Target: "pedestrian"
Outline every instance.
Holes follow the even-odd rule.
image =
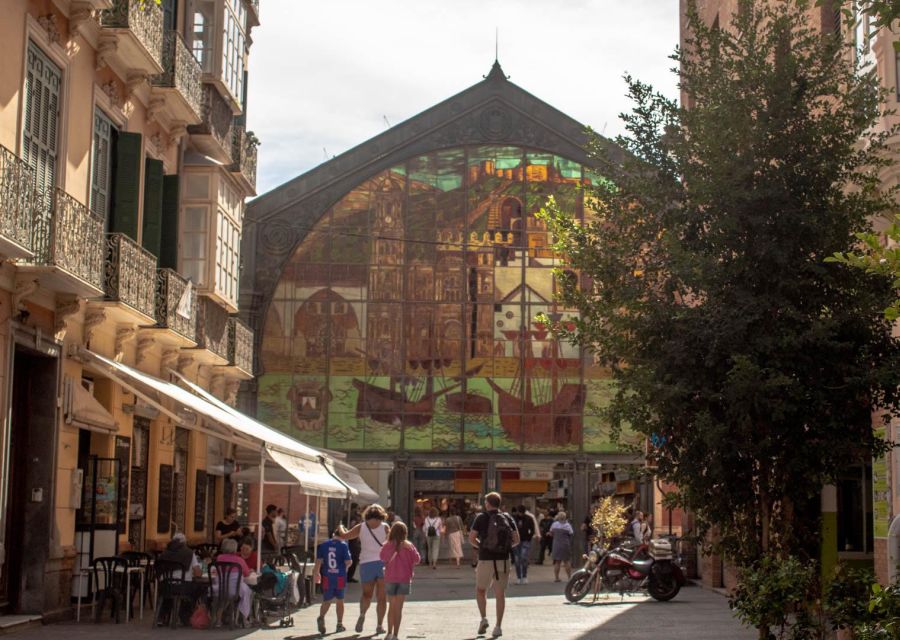
[[[460,569],[460,562],[463,556],[462,544],[463,528],[463,523],[455,507],[451,507],[449,517],[445,520],[444,524],[449,550],[449,555],[455,562],[456,568]]]
[[[336,610],[337,620],[336,633],[340,633],[346,630],[342,623],[344,614],[344,602],[347,571],[352,563],[349,546],[341,537],[346,531],[340,524],[332,535],[330,540],[320,543],[316,550],[316,560],[313,574],[319,576],[323,599],[317,620],[317,627],[320,634],[326,634],[325,617],[330,607],[332,599],[336,601]]]
[[[357,538],[348,541],[351,555],[352,563],[347,573],[348,579],[348,583],[357,583],[358,581],[355,577],[355,573],[359,564],[361,548],[360,540]],[[351,529],[358,525],[362,522],[362,518],[358,504],[351,504],[351,511],[348,523],[348,529]]]
[[[428,561],[432,569],[436,571],[440,550],[440,546],[443,524],[436,507],[432,507],[429,512],[429,516],[425,519],[424,524],[426,535],[428,555]]]
[[[424,527],[424,514],[421,506],[417,505],[414,509],[413,516],[413,527],[412,540],[421,557],[426,557],[426,539]]]
[[[653,514],[646,514],[644,517],[641,528],[641,542],[648,545],[652,537],[653,527]]]
[[[474,522],[477,518],[481,511],[480,505],[475,504],[473,507],[468,517],[466,524],[466,535],[470,536]],[[478,557],[478,549],[474,546],[471,545],[472,558],[471,565],[473,569],[477,567]]]
[[[530,517],[532,521],[533,527],[532,526],[533,534],[531,547],[534,548],[535,545],[540,543],[540,537],[539,523],[538,519],[534,513],[525,505],[525,512],[526,516]],[[530,563],[530,557],[529,560]]]
[[[198,557],[187,544],[185,534],[177,531],[159,557],[160,561],[175,563],[181,567],[181,578],[185,584],[182,591],[184,597],[180,604],[179,611],[171,611],[171,600],[164,601],[160,612],[160,621],[167,619],[171,615],[178,615],[183,625],[188,626],[196,603],[206,589],[206,583],[200,581],[202,574],[202,566]]]
[[[596,532],[593,526],[593,517],[594,509],[590,508],[581,525],[581,529],[584,535],[584,548],[588,550],[592,548],[592,542]]]
[[[340,536],[345,541],[358,539],[360,543],[360,560],[359,567],[362,592],[360,603],[360,613],[355,626],[356,633],[362,633],[366,614],[374,594],[377,600],[376,612],[377,616],[376,636],[385,633],[383,625],[387,604],[384,586],[384,565],[380,558],[380,551],[388,538],[389,528],[385,521],[387,517],[386,511],[379,504],[373,504],[366,509],[362,522]]]
[[[635,510],[633,518],[629,525],[629,533],[634,540],[639,544],[642,542],[643,513],[639,510]]]
[[[274,524],[277,511],[277,507],[273,504],[266,505],[266,515],[263,519],[261,525],[263,529],[263,535],[261,549],[264,560],[267,554],[271,555],[277,552],[277,543],[274,531]]]
[[[549,512],[545,514],[542,514],[539,522],[540,540],[540,550],[538,564],[543,565],[546,553],[552,549],[552,537],[550,533],[550,528],[554,521],[553,515]]]
[[[412,580],[414,573],[414,567],[421,561],[421,557],[413,544],[407,540],[408,532],[407,526],[402,522],[397,522],[392,525],[387,543],[381,548],[380,558],[385,565],[385,589],[389,602],[387,635],[383,640],[399,640],[399,629],[402,618],[402,611],[405,599],[410,593]]]
[[[574,531],[564,511],[560,511],[557,515],[555,521],[550,528],[550,532],[553,538],[553,546],[551,554],[554,570],[554,582],[561,582],[559,575],[561,566],[564,565],[568,577],[570,577],[572,572],[571,564],[572,542],[574,535]]]
[[[232,507],[228,507],[225,511],[223,519],[216,524],[214,535],[214,539],[217,544],[221,544],[222,541],[229,538],[237,540],[241,538],[241,526],[236,519],[236,509]]]
[[[533,518],[528,515],[526,507],[520,504],[514,517],[516,525],[520,538],[520,543],[514,548],[515,554],[515,566],[517,578],[516,585],[528,584],[527,573],[528,573],[529,555],[532,542],[535,532],[535,527]]]
[[[501,511],[501,497],[499,493],[491,492],[486,495],[484,501],[485,511],[476,517],[469,533],[469,539],[472,546],[478,549],[478,562],[476,570],[476,600],[481,618],[478,628],[478,635],[484,635],[489,627],[486,610],[487,604],[487,590],[493,586],[496,606],[496,624],[491,635],[494,639],[502,635],[502,624],[505,608],[505,591],[508,583],[509,573],[508,555],[511,549],[518,545],[520,541],[514,520],[509,514]]]
[[[273,525],[274,535],[277,547],[277,551],[280,551],[286,544],[287,524],[284,509],[279,507],[276,511],[276,516]]]

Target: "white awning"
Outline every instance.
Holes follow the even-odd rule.
[[[360,506],[377,503],[380,499],[380,495],[370,487],[361,476],[356,468],[340,459],[334,458],[328,458],[325,463],[326,467],[339,478],[341,482],[349,487],[352,497],[360,503]]]
[[[81,384],[67,375],[64,384],[64,419],[66,423],[77,427],[104,433],[118,433],[118,424],[115,419],[97,399]]]
[[[80,348],[80,354],[102,372],[121,385],[153,405],[177,422],[190,429],[198,429],[213,437],[223,438],[243,447],[265,452],[266,456],[290,474],[303,490],[312,495],[342,498],[347,496],[348,488],[333,477],[323,465],[324,454],[229,407],[204,391],[203,395],[213,398],[213,402],[175,384],[164,381],[120,363],[108,359],[84,348]],[[168,408],[162,401],[165,396],[179,407],[190,411],[213,423],[210,429],[201,428],[184,419],[179,413]],[[245,481],[259,483],[259,466],[255,477],[249,478]],[[198,387],[188,383],[191,387],[203,391]]]

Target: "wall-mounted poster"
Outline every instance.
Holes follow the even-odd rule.
[[[193,527],[195,532],[199,532],[205,529],[206,506],[207,496],[207,475],[206,471],[198,469],[196,472],[196,480],[194,518]]]
[[[162,534],[169,533],[172,521],[173,493],[174,486],[173,479],[173,466],[166,464],[160,464],[158,495],[157,533]]]

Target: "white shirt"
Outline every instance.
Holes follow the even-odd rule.
[[[277,545],[284,545],[286,539],[287,523],[285,518],[281,517],[277,517],[274,521],[273,526],[273,531]]]
[[[381,548],[387,540],[388,534],[388,526],[383,523],[378,526],[374,529],[370,529],[365,521],[360,526],[359,535],[359,539],[361,546],[359,560],[360,564],[376,561],[380,561],[380,556]]]
[[[440,537],[442,524],[440,517],[433,518],[429,517],[424,520],[424,529],[427,537],[430,526],[434,526],[437,537]]]
[[[642,541],[642,537],[641,530],[642,526],[641,521],[636,519],[632,521],[631,526],[632,530],[632,534],[635,540],[639,542]]]

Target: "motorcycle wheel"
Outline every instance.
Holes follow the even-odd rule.
[[[664,602],[672,599],[680,592],[680,586],[672,575],[662,580],[651,578],[648,587],[648,592],[651,597],[658,601]]]
[[[565,588],[565,596],[568,601],[572,603],[577,603],[586,596],[589,589],[591,573],[585,570],[579,570],[574,573],[568,581]]]

